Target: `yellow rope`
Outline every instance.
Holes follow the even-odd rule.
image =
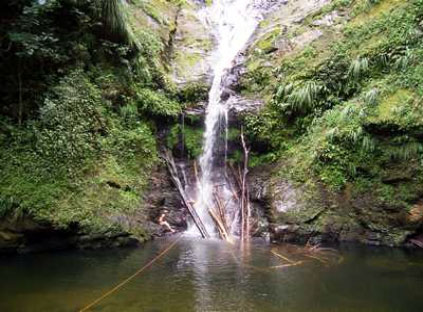
[[[276,252],[275,250],[274,252],[274,248],[273,250],[272,248],[270,252],[277,257],[282,259],[290,263],[291,264],[297,263],[296,262],[286,257],[281,254]]]
[[[97,304],[104,299],[118,290],[137,276],[159,259],[169,251],[172,249],[182,236],[181,234],[179,237],[175,239],[172,243],[159,254],[132,275],[108,291],[88,305],[81,309],[79,312],[83,312],[87,311],[95,305]]]
[[[183,235],[180,235],[167,247],[160,252],[160,253],[132,275],[108,291],[88,305],[78,311],[81,312],[86,312],[101,301],[115,292],[121,288],[126,284],[136,277],[162,257],[173,248]],[[303,263],[303,261],[294,261],[278,253],[271,249],[270,252],[277,257],[289,262],[289,264],[267,267],[269,268],[261,268],[251,265],[247,265],[242,263],[236,256],[231,248],[230,252],[234,259],[238,264],[243,265],[250,268],[261,271],[268,271],[268,269],[280,268],[285,267],[295,266]],[[307,255],[305,256],[316,259],[322,261],[320,258]],[[341,255],[341,262],[343,259]]]

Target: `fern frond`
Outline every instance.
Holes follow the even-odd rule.
[[[362,135],[362,146],[361,146],[363,150],[367,152],[371,152],[374,151],[375,147],[375,143],[373,139],[369,136],[368,135],[364,135],[363,137]]]
[[[373,105],[372,106],[377,104],[379,97],[379,90],[375,88],[373,88],[365,94],[364,98],[364,102],[369,105]]]
[[[292,108],[297,111],[303,111],[312,108],[314,104],[318,97],[324,89],[324,87],[314,81],[307,81],[301,86],[296,88],[286,97],[287,101],[291,104]]]
[[[351,63],[348,74],[350,78],[356,79],[356,80],[362,77],[368,72],[369,68],[369,62],[368,58],[364,57],[362,58],[358,58]]]
[[[344,120],[346,120],[350,118],[356,111],[356,105],[350,104],[344,107],[341,112],[341,118]]]
[[[289,83],[291,84],[288,84],[280,85],[277,90],[276,95],[277,98],[282,100],[292,92],[293,88],[293,84]]]
[[[129,22],[128,13],[126,8],[127,4],[124,0],[97,0],[100,7],[101,17],[103,21],[107,34],[133,46],[139,48],[139,46]]]
[[[404,55],[398,55],[394,57],[394,63],[393,65],[394,69],[399,70],[404,70],[408,68],[413,62],[415,58],[415,56],[413,52],[409,50],[408,49]]]
[[[332,128],[326,132],[326,138],[331,142],[333,142],[335,138],[339,132],[339,128],[338,127],[334,127]]]

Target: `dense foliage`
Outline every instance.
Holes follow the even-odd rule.
[[[389,0],[381,1],[353,1],[345,0],[333,2],[306,20],[304,28],[284,36],[294,36],[306,31],[312,22],[335,10],[349,16],[349,20],[342,23],[342,32],[333,34],[330,30],[323,30],[323,35],[312,44],[279,59],[260,49],[263,41],[258,43],[249,60],[250,71],[243,77],[241,88],[245,94],[259,93],[270,100],[259,115],[247,116],[246,121],[251,139],[261,160],[266,161],[281,160],[280,174],[300,183],[313,181],[321,183],[334,190],[344,190],[349,184],[356,190],[367,191],[371,189],[379,200],[388,204],[408,208],[423,195],[422,185],[423,151],[423,109],[422,105],[423,91],[423,4],[422,0],[404,1]],[[273,71],[267,66],[256,65],[276,61],[277,68]]]
[[[178,115],[181,107],[178,97],[168,83],[163,68],[164,45],[158,34],[148,29],[133,27],[133,14],[143,4],[139,1],[128,3],[118,0],[11,0],[0,3],[0,72],[2,83],[0,91],[0,170],[2,177],[0,184],[0,214],[30,214],[37,219],[53,222],[58,226],[66,227],[72,223],[87,229],[102,229],[112,226],[120,214],[129,214],[139,208],[142,193],[153,165],[157,163],[156,141],[154,133],[157,128],[156,120],[168,121]]]

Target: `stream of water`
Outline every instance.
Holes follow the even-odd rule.
[[[344,247],[339,250],[340,262],[326,264],[312,258],[299,257],[294,248],[269,246],[260,242],[252,245],[249,253],[241,253],[238,248],[217,239],[206,240],[186,237],[181,240],[169,253],[141,275],[90,310],[102,312],[178,312],[203,311],[315,312],[423,312],[422,288],[423,284],[423,253],[415,251],[411,253],[399,249],[358,247]],[[132,274],[171,242],[164,238],[146,244],[143,248],[95,251],[75,251],[6,257],[0,257],[0,312],[75,312]],[[291,267],[273,268],[282,262],[270,253],[272,247],[292,259],[303,259],[303,264]]]
[[[232,193],[226,173],[226,164],[228,125],[228,112],[226,102],[221,98],[225,88],[224,77],[233,66],[235,58],[246,46],[259,22],[259,13],[254,4],[254,0],[215,0],[210,7],[206,7],[199,12],[199,16],[206,26],[212,33],[216,41],[216,47],[210,61],[213,71],[213,80],[209,95],[209,101],[206,111],[203,150],[200,160],[201,177],[197,187],[197,197],[195,201],[195,207],[209,233],[215,233],[215,228],[209,214],[208,209],[215,206],[214,199],[214,193],[219,192],[223,202],[227,203],[228,221],[231,226],[231,230],[234,234],[238,229],[239,220],[238,211],[238,204],[232,197]],[[223,155],[219,155],[218,140],[223,138]],[[190,231],[196,231],[195,226],[191,225]]]

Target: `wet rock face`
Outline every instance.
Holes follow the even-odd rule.
[[[267,219],[272,241],[277,242],[315,243],[352,241],[370,245],[423,247],[423,201],[419,201],[411,207],[408,213],[404,213],[404,207],[399,208],[379,202],[371,190],[355,192],[348,185],[344,190],[337,192],[327,189],[314,180],[302,184],[294,183],[280,175],[274,176],[274,172],[278,170],[272,166],[267,165],[252,169],[249,175],[250,198],[253,204],[261,213],[262,218]]]
[[[211,83],[213,73],[211,69],[211,54],[216,44],[215,40],[209,27],[206,20],[203,20],[201,12],[206,6],[205,2],[200,0],[188,0],[189,5],[183,7],[174,15],[175,23],[175,29],[170,32],[169,37],[170,46],[169,49],[170,55],[169,60],[173,80],[180,86],[199,81],[204,82]],[[254,0],[253,5],[258,8],[263,17],[269,14],[276,9],[287,4],[288,0]],[[227,79],[233,79],[233,85],[237,80],[237,74],[233,75],[228,75]],[[242,70],[242,67],[236,65],[233,70]],[[236,64],[240,63],[239,59]]]
[[[187,215],[181,200],[180,195],[172,183],[172,182],[165,167],[161,166],[156,171],[150,180],[150,188],[144,200],[146,208],[148,212],[149,226],[148,230],[152,233],[153,236],[162,236],[167,233],[167,229],[158,224],[158,220],[161,214],[165,213],[165,219],[176,231],[184,231],[187,227]],[[184,181],[183,176],[180,181]]]
[[[259,9],[263,16],[277,9],[283,5],[285,5],[290,1],[288,0],[255,0],[253,3],[254,6]]]
[[[175,18],[175,28],[171,36],[171,50],[170,61],[172,76],[175,83],[181,86],[196,82],[210,82],[212,73],[209,58],[214,45],[213,38],[201,19],[200,18],[199,11],[206,5],[201,1],[195,1],[189,0],[190,5],[184,6],[179,10]]]
[[[280,29],[282,33],[286,33],[289,29],[298,27],[309,14],[317,11],[330,2],[330,0],[292,0],[288,1],[273,1],[278,3],[272,6],[269,10],[266,11],[266,16],[265,18],[266,22],[257,29],[253,43],[254,43],[263,38],[267,34],[277,29]],[[294,44],[282,36],[275,42],[275,48],[278,50],[285,46],[288,41],[290,46]],[[332,15],[329,17],[324,17],[321,21],[316,22],[320,24],[328,23],[338,18],[338,16]]]
[[[270,227],[271,215],[271,211],[269,203],[270,202],[269,179],[269,173],[272,171],[267,168],[260,168],[257,171],[256,168],[251,168],[247,180],[250,194],[250,198],[253,218],[251,223],[254,225],[253,230],[253,236],[260,237],[268,238],[270,233],[269,233],[271,226]]]
[[[299,27],[299,25],[307,15],[320,9],[326,4],[330,2],[329,0],[295,0],[290,1],[284,0],[258,0],[253,3],[261,12],[261,17],[264,23],[261,23],[248,43],[247,48],[238,55],[231,70],[225,75],[223,83],[227,86],[222,95],[222,100],[226,102],[229,107],[230,120],[235,121],[241,114],[256,112],[262,107],[264,103],[263,99],[252,97],[247,98],[242,96],[238,93],[241,87],[239,83],[241,77],[247,73],[245,65],[249,58],[256,48],[257,43],[280,27],[282,33],[286,33],[290,28]],[[270,54],[274,53],[279,55],[293,51],[295,49],[300,49],[322,36],[322,31],[318,29],[311,29],[290,39],[284,36],[279,36],[265,52]],[[339,15],[331,14],[315,22],[321,25],[330,23],[339,20]],[[274,67],[271,63],[265,66]]]
[[[34,221],[30,218],[26,216],[16,218],[5,216],[0,222],[0,253],[24,253],[36,249],[41,250],[60,249],[61,242],[61,238],[65,236],[65,232],[61,232],[60,235],[52,235],[54,231],[51,227],[45,224],[40,224]],[[63,246],[68,245],[68,244],[63,242]]]
[[[295,188],[289,183],[285,181],[281,181],[280,183],[276,183],[273,187],[273,192],[274,196],[272,198],[272,205],[277,213],[284,213],[298,209],[300,209],[298,195],[299,191]]]
[[[240,115],[247,113],[252,113],[256,112],[264,105],[262,100],[258,99],[252,99],[246,98],[237,95],[230,97],[227,102],[227,104],[229,108],[229,116],[230,120],[237,120]]]
[[[412,210],[413,213],[405,215],[403,210],[378,202],[371,191],[358,194],[351,194],[348,188],[340,192],[329,191],[317,184],[294,185],[287,180],[279,179],[271,182],[269,197],[273,219],[272,231],[274,240],[281,241],[305,242],[309,240],[315,243],[326,242],[355,241],[370,245],[382,245],[393,246],[418,245],[420,241],[419,228],[423,222],[421,204],[416,204]],[[415,236],[416,240],[412,241]]]
[[[271,200],[270,185],[269,181],[271,173],[271,166],[260,166],[262,167],[254,168],[250,169],[248,176],[248,183],[250,194],[250,201],[261,203],[263,205],[269,204]]]

